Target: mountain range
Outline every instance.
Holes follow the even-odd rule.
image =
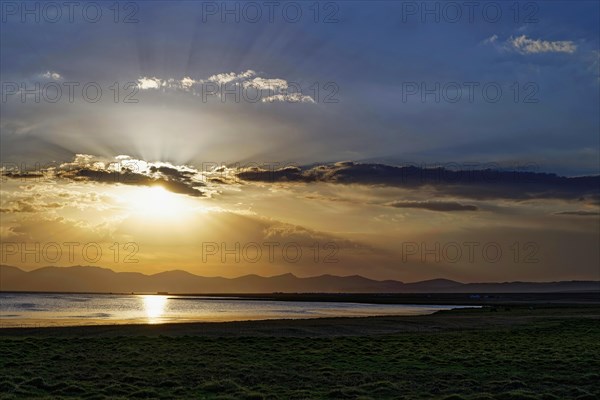
[[[60,267],[45,267],[27,272],[12,266],[0,265],[0,291],[77,292],[108,293],[152,293],[156,292],[208,294],[227,293],[271,293],[275,292],[296,293],[482,293],[535,293],[600,291],[600,281],[519,282],[485,283],[465,283],[444,279],[436,279],[410,283],[392,280],[377,281],[360,276],[341,276],[325,275],[302,278],[289,273],[281,275],[268,277],[249,275],[233,278],[197,276],[188,272],[177,270],[148,275],[136,272],[117,272],[106,268],[86,266]]]

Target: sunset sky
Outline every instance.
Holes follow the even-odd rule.
[[[460,22],[447,21],[454,12],[441,8],[439,22],[415,9],[421,2],[335,2],[314,3],[296,2],[303,15],[293,22],[294,10],[274,9],[271,21],[265,4],[257,2],[262,18],[253,23],[254,11],[230,7],[239,14],[221,14],[221,2],[150,2],[122,3],[117,20],[109,3],[102,3],[102,18],[94,23],[77,8],[71,22],[64,15],[54,24],[43,14],[39,24],[3,7],[0,33],[1,123],[1,263],[29,270],[45,266],[96,265],[120,271],[151,273],[179,269],[206,276],[276,275],[290,272],[298,276],[351,275],[407,281],[442,278],[471,282],[489,281],[599,279],[600,199],[599,2],[539,2],[534,10],[520,3],[518,16],[508,2],[496,2],[503,12],[496,22],[482,14],[483,1],[471,18],[464,8]]]

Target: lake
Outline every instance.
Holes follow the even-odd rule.
[[[298,319],[328,317],[345,317],[399,315],[421,315],[454,308],[461,308],[461,306],[429,305],[389,305],[335,302],[308,302],[253,300],[231,297],[177,296],[169,295],[129,295],[22,293],[0,293],[0,327],[33,327],[106,324],[151,324],[185,322],[214,322],[273,319]]]

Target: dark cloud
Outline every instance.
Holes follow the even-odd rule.
[[[161,186],[170,192],[197,197],[204,196],[204,192],[198,188],[205,184],[192,179],[198,172],[182,168],[162,166],[152,166],[146,171],[134,172],[131,168],[123,167],[117,170],[99,167],[92,167],[88,164],[80,164],[74,163],[64,164],[57,168],[49,168],[39,172],[19,172],[7,171],[2,173],[2,178],[19,179],[52,179],[52,178],[98,182],[108,184],[117,184],[147,186]]]
[[[581,216],[600,216],[600,212],[596,211],[595,211],[575,210],[577,211],[567,211],[555,213],[555,215],[562,215]]]
[[[577,200],[591,204],[597,204],[600,194],[600,176],[564,177],[547,173],[486,169],[474,170],[455,170],[448,168],[424,168],[412,165],[398,166],[380,164],[345,162],[307,167],[290,166],[276,169],[266,169],[258,167],[239,169],[227,169],[226,174],[217,169],[204,176],[201,172],[190,167],[167,165],[150,165],[142,170],[124,167],[117,169],[94,165],[91,156],[86,156],[85,163],[68,163],[55,170],[27,173],[4,172],[3,176],[10,178],[46,178],[49,171],[56,177],[78,180],[86,180],[105,183],[147,186],[160,185],[172,192],[198,197],[206,194],[199,188],[205,186],[206,181],[216,184],[230,184],[242,182],[286,183],[309,183],[320,182],[349,185],[387,186],[411,189],[426,188],[441,197],[454,197],[478,200],[508,199],[515,200],[550,199]],[[410,207],[444,211],[473,210],[472,208],[463,209],[448,203],[449,209],[433,209],[444,205],[418,203]]]
[[[193,182],[185,175],[178,174],[168,171],[169,178],[161,177],[154,177],[139,173],[133,172],[125,168],[120,171],[114,171],[98,170],[86,168],[82,168],[77,170],[72,170],[58,175],[61,177],[69,177],[73,179],[85,179],[91,181],[106,183],[119,183],[128,185],[151,186],[161,186],[172,192],[197,197],[203,196],[203,192],[195,187],[203,184]],[[165,169],[178,171],[170,168]]]
[[[406,201],[400,201],[387,204],[392,207],[399,208],[417,208],[424,209],[432,211],[449,212],[456,211],[477,211],[478,207],[471,205],[464,205],[457,202],[428,202]]]
[[[219,184],[226,184],[231,183],[225,179],[221,178],[208,178],[209,182]]]
[[[150,173],[159,173],[164,176],[168,177],[182,181],[190,182],[192,177],[195,173],[192,171],[182,170],[172,167],[160,166],[158,167],[154,166],[150,166]]]
[[[2,174],[2,176],[9,178],[16,179],[26,179],[43,178],[43,174],[39,173],[29,172],[18,173],[12,172],[7,172]]]
[[[318,180],[315,176],[311,176],[306,173],[309,171],[303,171],[301,168],[293,166],[289,166],[283,168],[271,170],[264,169],[257,167],[246,169],[236,175],[241,179],[248,181],[271,182],[284,182],[288,181],[293,182],[313,182]]]
[[[423,168],[415,166],[395,166],[380,164],[363,164],[351,162],[338,163],[306,168],[292,167],[270,170],[256,168],[239,172],[237,176],[242,180],[257,182],[323,182],[341,184],[377,185],[410,188],[429,187],[443,195],[476,199],[505,199],[524,200],[545,198],[546,199],[592,199],[597,198],[600,186],[600,176],[565,177],[544,173],[487,169],[477,170],[454,170],[446,168]]]

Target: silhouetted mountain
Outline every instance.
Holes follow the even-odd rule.
[[[600,290],[600,281],[569,281],[538,283],[522,282],[488,283],[473,283],[467,284],[445,279],[437,279],[411,283],[390,280],[380,281],[369,279],[358,275],[345,277],[326,275],[304,278],[300,278],[290,273],[269,277],[250,275],[234,278],[212,277],[202,277],[183,271],[169,271],[151,275],[132,272],[116,272],[105,268],[85,266],[63,267],[45,267],[28,272],[9,266],[0,266],[0,291],[92,292],[110,292],[117,293],[140,292],[199,293],[269,293],[276,292],[299,293],[462,293],[559,292],[590,291]]]

